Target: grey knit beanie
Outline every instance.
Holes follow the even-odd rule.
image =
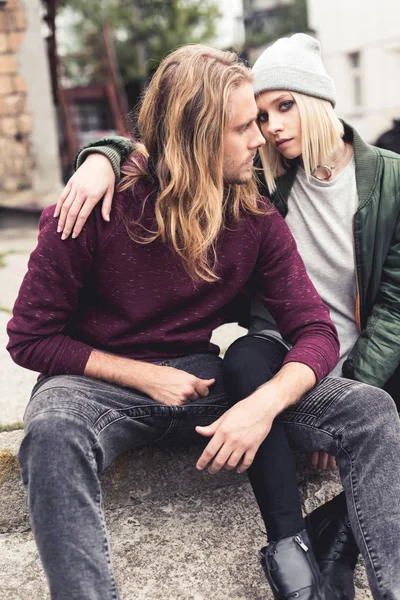
[[[320,42],[307,34],[299,33],[287,38],[281,38],[264,51],[254,64],[252,71],[255,77],[253,85],[255,94],[271,90],[287,90],[301,93],[330,101],[334,107],[336,102],[336,91],[333,79],[327,75],[320,56]]]

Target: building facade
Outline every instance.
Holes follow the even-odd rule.
[[[259,56],[276,37],[279,31],[282,18],[282,9],[286,6],[292,4],[294,0],[243,0],[243,15],[247,58],[252,65]]]
[[[215,40],[211,41],[211,45],[221,49],[234,48],[241,51],[244,41],[243,7],[243,0],[219,0],[218,5],[221,16],[217,24],[217,34]]]
[[[338,100],[337,105],[338,114],[353,125],[367,141],[373,143],[383,131],[391,129],[394,118],[400,120],[400,0],[350,0],[334,0],[308,0],[308,14],[310,27],[314,29],[322,47],[322,54],[325,67],[336,83]]]

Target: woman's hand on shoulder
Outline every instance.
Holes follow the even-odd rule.
[[[62,234],[62,240],[67,239],[71,233],[73,238],[78,236],[91,212],[99,201],[103,198],[102,215],[105,221],[110,221],[110,216],[115,184],[115,175],[109,159],[100,153],[93,153],[88,156],[84,162],[77,170],[67,183],[58,200],[55,211],[54,216],[58,218],[58,232]]]

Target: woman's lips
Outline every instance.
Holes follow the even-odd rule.
[[[283,148],[288,145],[288,143],[292,141],[292,138],[290,138],[286,139],[280,140],[276,142],[276,147],[280,149]]]

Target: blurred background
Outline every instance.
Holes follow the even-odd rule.
[[[324,63],[338,88],[338,113],[355,127],[367,141],[375,143],[384,132],[391,131],[379,142],[400,150],[398,135],[400,111],[400,0],[242,0],[0,0],[0,206],[39,208],[55,201],[62,184],[70,175],[72,157],[82,144],[106,134],[129,135],[131,125],[126,116],[137,103],[140,94],[161,58],[178,45],[190,42],[203,42],[221,48],[233,48],[252,64],[265,47],[279,37],[296,32],[309,32],[321,40]]]
[[[261,52],[278,37],[298,32],[309,32],[321,41],[323,59],[328,72],[335,80],[338,94],[337,113],[353,125],[367,141],[400,152],[400,0],[20,0],[0,0],[0,426],[18,426],[36,375],[14,365],[5,349],[7,339],[5,331],[30,253],[36,242],[38,218],[43,207],[56,202],[63,185],[70,175],[73,156],[81,145],[107,134],[130,135],[131,122],[127,115],[136,105],[141,93],[162,57],[179,45],[191,42],[203,42],[222,49],[234,49],[252,65]],[[224,350],[242,331],[232,326],[217,342]]]

